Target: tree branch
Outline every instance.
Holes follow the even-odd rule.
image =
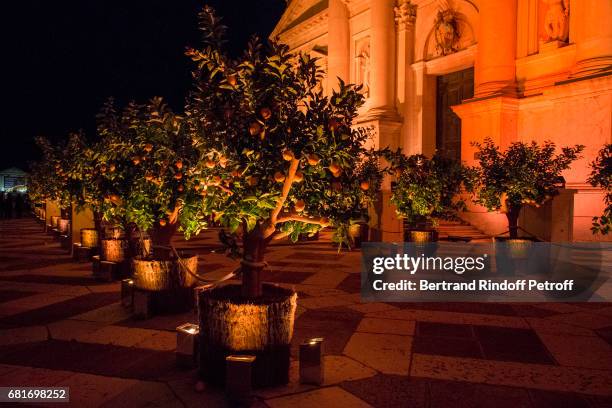
[[[276,224],[278,216],[282,210],[284,204],[287,198],[289,193],[297,171],[299,163],[299,159],[293,158],[290,163],[290,166],[286,177],[283,186],[281,195],[278,200],[275,209],[271,212],[270,223],[273,227]]]
[[[290,233],[288,232],[280,232],[276,233],[271,236],[271,240],[275,240],[274,241],[283,239],[290,235]]]
[[[301,222],[309,224],[319,225],[323,227],[326,227],[330,225],[329,219],[325,218],[310,218],[305,216],[301,216],[296,214],[290,214],[280,218],[276,222],[277,224],[287,222],[294,221]]]
[[[220,185],[216,185],[210,184],[210,186],[216,187],[227,193],[230,197],[231,196],[235,193],[228,188],[224,186]]]
[[[296,172],[297,172],[300,160],[294,157],[290,163],[289,169],[284,182],[281,195],[278,200],[276,206],[272,212],[269,221],[267,222],[263,232],[263,237],[266,239],[270,238],[274,233],[276,229],[277,220],[279,215],[288,196],[292,185],[294,181]]]

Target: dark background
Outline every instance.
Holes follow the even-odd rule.
[[[191,62],[184,55],[185,46],[198,46],[197,13],[205,3],[213,6],[229,28],[227,48],[232,55],[239,54],[252,34],[267,38],[287,6],[284,0],[231,1],[159,0],[15,0],[4,3],[0,24],[2,47],[2,114],[0,120],[0,170],[12,166],[27,168],[27,162],[39,156],[33,142],[34,135],[44,135],[55,141],[61,140],[69,132],[83,128],[90,139],[95,137],[95,115],[106,98],[113,95],[121,105],[133,99],[142,102],[156,95],[165,97],[173,109],[180,111],[190,83]]]

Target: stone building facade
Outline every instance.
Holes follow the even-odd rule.
[[[566,187],[558,197],[539,209],[526,209],[520,217],[522,226],[544,239],[559,241],[598,240],[590,231],[591,218],[603,211],[603,193],[587,184],[589,164],[603,145],[612,141],[612,0],[291,0],[271,36],[289,45],[292,50],[306,52],[318,57],[327,75],[326,92],[335,86],[337,76],[348,82],[364,84],[367,101],[360,113],[358,125],[370,125],[376,129],[374,145],[400,147],[407,153],[433,154],[436,150],[470,164],[475,163],[473,142],[489,137],[503,147],[514,141],[554,141],[557,145],[586,144],[584,155],[565,175]],[[387,203],[392,181],[387,179],[376,221],[383,240],[400,240],[401,224]],[[473,205],[461,217],[488,234],[503,233],[506,223],[504,216]]]

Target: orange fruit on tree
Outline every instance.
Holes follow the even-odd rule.
[[[147,143],[146,145],[145,143],[144,149],[147,153],[151,152],[153,148],[153,145],[149,143]]]
[[[165,219],[161,219],[163,220],[159,220],[159,225],[163,227],[165,226],[167,222],[166,221]]]
[[[275,181],[281,183],[279,182],[284,182],[285,178],[285,176],[282,172],[278,171],[274,173],[274,179]]]
[[[334,163],[331,163],[329,167],[329,170],[333,173],[337,173],[341,171],[341,170],[340,166]]]
[[[182,179],[183,175],[181,172],[177,172],[174,176],[174,178],[178,180]]]
[[[257,185],[259,181],[259,178],[255,176],[249,176],[247,180],[248,184],[253,187]]]
[[[272,112],[269,108],[265,107],[264,107],[260,109],[260,114],[263,119],[266,120],[270,118],[272,114]]]
[[[249,132],[251,136],[255,136],[259,134],[261,131],[261,125],[257,122],[252,122],[249,127]]]
[[[184,187],[182,184],[178,186],[177,189],[179,192],[183,192],[184,191]]]
[[[237,82],[237,79],[235,74],[229,74],[231,75],[227,75],[226,79],[229,85],[230,84],[232,86],[236,86]]]
[[[110,172],[114,172],[116,168],[115,164],[110,164],[109,169]]]
[[[285,149],[282,153],[282,156],[285,161],[290,161],[294,159],[295,157],[294,153],[289,149]]]
[[[300,199],[301,200],[297,200],[294,206],[295,210],[298,212],[303,212],[305,208],[305,203],[304,201]]]
[[[310,154],[307,156],[307,160],[308,164],[313,165],[313,166],[318,164],[320,162],[320,158],[315,154]]]
[[[209,159],[205,163],[206,167],[210,169],[214,168],[216,164],[215,163],[214,161]]]
[[[220,156],[219,159],[219,165],[223,168],[225,168],[227,164],[228,160],[225,156]]]
[[[297,171],[295,174],[294,179],[297,183],[301,183],[302,182],[304,178],[304,174],[300,171]]]
[[[328,126],[331,131],[335,131],[340,127],[340,123],[337,119],[333,118],[331,118],[328,123]]]
[[[148,181],[152,181],[153,179],[153,175],[149,174],[147,174],[146,173],[145,178]]]
[[[182,161],[181,160],[177,160],[175,163],[175,167],[178,169],[182,169],[183,165]]]
[[[360,184],[360,188],[364,191],[370,190],[369,189],[370,185],[368,181],[362,181]]]
[[[134,156],[132,160],[135,165],[138,165],[141,161],[141,157],[139,156]]]

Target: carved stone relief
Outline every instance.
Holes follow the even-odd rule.
[[[544,30],[546,35],[545,42],[558,41],[567,42],[569,31],[569,0],[543,0],[548,6],[544,20]]]
[[[458,17],[454,10],[450,9],[446,9],[438,11],[438,13],[434,25],[434,32],[436,44],[436,49],[439,55],[444,56],[456,52],[458,48],[459,41],[461,36]]]
[[[357,41],[355,47],[355,64],[356,84],[363,84],[363,94],[367,99],[370,95],[370,79],[371,65],[370,42],[369,36]]]

